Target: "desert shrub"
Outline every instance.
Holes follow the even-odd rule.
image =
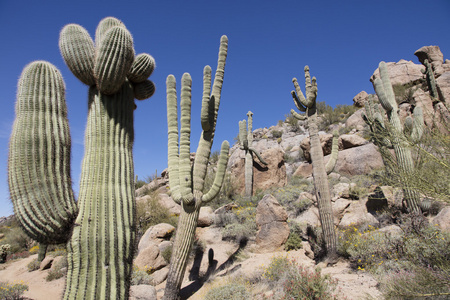
[[[214,209],[216,209],[226,204],[231,202],[236,193],[236,186],[230,172],[226,172],[223,183],[218,195],[212,200],[207,204]],[[205,194],[212,187],[216,173],[216,164],[213,165],[209,165],[207,169],[207,174],[205,179],[204,190]]]
[[[5,236],[2,240],[0,244],[9,244],[10,246],[9,252],[13,254],[15,253],[22,252],[29,249],[34,242],[32,239],[27,236],[17,224],[17,226],[5,228],[4,232]]]
[[[240,241],[244,239],[248,239],[256,234],[257,230],[256,219],[256,208],[253,206],[248,206],[246,207],[240,206],[232,211],[236,218],[233,218],[234,222],[226,225],[222,230],[222,238],[225,240],[233,240]]]
[[[413,98],[414,92],[419,88],[417,87],[413,87],[412,88],[413,84],[404,84],[406,85],[398,84],[394,84],[396,85],[392,85],[392,86],[397,104],[403,103],[405,102],[413,104],[414,100],[414,96]]]
[[[154,191],[149,194],[150,197],[143,198],[139,201],[137,201],[136,209],[137,223],[138,233],[138,237],[142,236],[149,227],[158,224],[163,223],[167,223],[172,225],[176,227],[177,223],[177,217],[170,214],[169,210],[161,205],[158,201],[159,197],[159,193],[156,191]]]
[[[25,299],[22,295],[24,292],[28,290],[28,286],[23,282],[15,283],[0,282],[0,299],[9,300],[16,300]]]
[[[295,118],[291,112],[288,113],[290,114],[285,115],[285,122],[291,127],[291,131],[295,132],[299,132],[300,131],[299,120]]]
[[[68,256],[64,256],[64,257],[58,260],[52,267],[49,271],[46,278],[46,281],[52,281],[60,278],[66,275],[68,266],[67,257]]]
[[[280,289],[281,295],[280,299],[337,299],[335,292],[337,285],[337,281],[333,279],[328,275],[322,276],[319,268],[312,270],[305,267],[299,264],[295,261],[282,256],[280,257],[275,257],[263,273],[263,278],[271,288]]]
[[[339,123],[340,122],[344,122],[358,109],[352,105],[338,105],[334,108],[322,101],[323,102],[317,102],[317,112],[321,119],[321,123],[318,130],[323,130],[327,129],[330,125]]]
[[[6,262],[7,257],[8,253],[10,250],[10,245],[8,244],[2,244],[4,245],[0,245],[0,263],[2,263]]]
[[[247,300],[252,298],[252,295],[245,285],[240,283],[231,282],[224,285],[216,287],[211,288],[207,293],[204,298],[204,300],[214,300],[218,299],[229,300]]]
[[[290,233],[288,238],[285,244],[285,250],[289,251],[290,250],[294,250],[301,249],[302,247],[302,239],[301,237],[303,233],[302,229],[298,223],[297,222],[288,220],[289,230],[290,228]]]
[[[149,273],[145,270],[140,269],[136,266],[134,265],[132,270],[131,279],[131,285],[141,285],[139,284],[151,285],[151,284],[153,280],[152,276],[148,274]]]
[[[31,261],[27,266],[28,271],[31,272],[39,269],[40,267],[40,262],[36,259],[35,259]]]
[[[274,130],[272,132],[272,137],[275,138],[281,138],[282,136],[282,131]]]
[[[161,253],[161,254],[165,261],[170,263],[172,252],[172,248],[174,247],[170,246],[167,246],[169,247],[164,248],[162,252]]]
[[[143,180],[138,180],[136,181],[135,182],[135,189],[138,189],[142,187],[148,183]]]

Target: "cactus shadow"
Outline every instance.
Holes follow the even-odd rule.
[[[193,266],[189,274],[189,280],[193,281],[192,283],[185,287],[180,290],[180,299],[183,300],[187,299],[197,292],[207,281],[216,275],[221,277],[232,273],[238,270],[242,265],[238,265],[228,270],[221,274],[217,274],[225,270],[234,263],[237,259],[238,254],[241,250],[247,246],[248,240],[247,238],[244,238],[239,241],[239,246],[236,251],[232,253],[226,261],[219,266],[218,267],[218,262],[214,257],[214,250],[211,248],[209,249],[207,254],[208,264],[208,268],[204,274],[200,274],[200,268],[202,259],[205,255],[205,251],[202,249],[198,249],[195,254],[194,259]]]

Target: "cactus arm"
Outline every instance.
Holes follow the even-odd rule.
[[[60,34],[59,46],[62,55],[66,64],[72,73],[81,81],[86,85],[91,86],[95,84],[95,78],[93,74],[95,55],[94,43],[86,29],[76,24],[69,24],[63,28]],[[74,52],[73,45],[77,45],[77,48]]]
[[[439,95],[437,91],[437,87],[435,77],[431,63],[429,63],[428,59],[425,59],[423,64],[427,68],[424,70],[422,70],[422,73],[426,75],[426,79],[428,84],[430,88],[430,95],[433,99],[435,101],[439,101]]]
[[[105,33],[97,50],[95,61],[94,72],[96,79],[96,84],[100,92],[109,95],[115,94],[126,80],[126,76],[131,69],[132,64],[134,60],[134,52],[132,36],[126,28],[117,26],[110,29]]]
[[[248,145],[251,146],[253,142],[253,117],[252,119],[253,113],[250,111],[248,111],[247,115],[248,119],[248,123],[247,134]]]
[[[307,118],[307,116],[303,115],[300,114],[295,111],[296,110],[291,109],[291,113],[296,119],[301,120],[306,120]]]
[[[239,121],[239,136],[238,134],[240,147],[243,151],[244,150],[248,149],[248,140],[247,129],[246,120],[241,120],[243,121]]]
[[[178,137],[178,125],[177,104],[176,83],[174,75],[169,75],[166,80],[167,92],[167,106],[168,140],[168,159],[169,179],[169,183],[172,199],[179,204],[181,203],[180,181],[179,170],[179,155],[178,148],[179,150]]]
[[[203,96],[202,101],[201,118],[201,122],[202,128],[205,132],[210,130],[209,110],[212,108],[212,104],[210,107],[210,103],[211,81],[211,70],[210,66],[205,66],[203,76]]]
[[[8,163],[8,179],[10,194],[16,216],[25,233],[39,243],[48,244],[65,243],[70,237],[70,232],[77,213],[77,209],[71,185],[70,170],[70,149],[71,145],[65,98],[64,82],[60,71],[50,63],[42,61],[36,61],[26,66],[23,71],[19,80],[16,107],[16,115],[11,136]]]
[[[391,103],[388,98],[387,94],[385,91],[383,83],[381,79],[377,78],[374,82],[374,88],[376,92],[381,104],[386,111],[389,112],[393,110],[393,107]]]
[[[300,96],[300,97],[304,99],[304,97],[298,85],[297,79],[295,78],[294,77],[293,82],[296,89],[297,89],[298,86],[298,90],[296,94],[296,91],[291,91],[291,94],[293,98],[294,103],[299,111],[304,112],[306,112],[306,108],[302,103],[297,95],[298,93]]]
[[[329,159],[326,165],[325,166],[326,173],[329,174],[332,172],[336,164],[338,156],[338,141],[339,135],[337,131],[334,131],[333,133],[332,148],[331,154]]]
[[[224,141],[222,144],[219,158],[218,162],[216,175],[213,184],[211,188],[207,193],[202,196],[202,203],[206,203],[210,201],[216,197],[220,190],[222,186],[226,171],[226,169],[228,161],[229,145],[228,141]]]
[[[414,118],[411,136],[413,141],[417,143],[421,138],[423,134],[424,129],[424,125],[423,112],[421,107],[416,106],[413,111]]]
[[[139,83],[143,82],[153,73],[155,66],[155,62],[154,58],[150,55],[146,53],[142,53],[137,55],[135,59],[127,76],[130,82],[135,83]]]
[[[100,21],[96,29],[95,36],[95,44],[97,48],[101,44],[103,39],[108,31],[110,29],[114,27],[119,27],[126,28],[122,21],[118,20],[117,18],[111,17],[106,17]]]
[[[217,118],[220,102],[221,93],[223,82],[228,45],[228,38],[224,34],[221,38],[220,43],[217,66],[214,81],[212,88],[209,105],[212,105],[213,108],[208,109],[210,122],[210,127],[208,131],[203,130],[200,139],[198,146],[194,163],[193,188],[196,191],[202,191],[204,186],[204,179],[206,175],[208,161],[214,137]]]
[[[258,151],[253,148],[249,147],[248,149],[250,152],[251,153],[255,155],[262,164],[267,165],[269,164],[261,157],[261,156]]]
[[[182,201],[186,204],[190,204],[193,200],[192,187],[191,165],[190,160],[190,144],[191,122],[191,89],[192,81],[190,76],[188,73],[184,73],[182,77],[181,104],[180,105],[181,110],[180,127],[180,144],[179,167],[180,192],[182,197]]]

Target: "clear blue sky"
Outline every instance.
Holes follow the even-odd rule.
[[[65,24],[74,23],[82,25],[93,35],[98,21],[107,16],[113,16],[122,20],[133,35],[136,53],[146,52],[154,56],[157,66],[151,78],[157,86],[156,94],[149,100],[139,103],[135,115],[135,142],[134,147],[135,173],[141,178],[167,168],[167,139],[165,81],[168,74],[174,74],[179,83],[183,72],[189,72],[193,79],[192,152],[196,149],[200,131],[199,119],[202,88],[202,70],[207,63],[215,70],[220,36],[226,34],[229,39],[229,49],[215,141],[214,150],[219,149],[222,139],[232,142],[238,131],[238,121],[244,119],[248,110],[254,112],[254,128],[269,127],[281,120],[294,106],[289,92],[293,89],[291,77],[303,78],[303,68],[307,63],[318,82],[318,101],[326,101],[329,105],[344,104],[351,105],[353,97],[362,90],[373,92],[369,79],[380,61],[397,61],[403,58],[418,63],[413,51],[425,45],[439,45],[446,58],[450,58],[450,0],[443,0],[317,1],[233,1],[149,1],[72,1],[58,0],[44,1],[0,0],[0,27],[2,31],[2,41],[0,49],[0,178],[0,217],[13,213],[7,185],[7,168],[8,142],[14,117],[14,109],[17,81],[24,66],[34,60],[48,60],[60,69],[66,82],[66,95],[72,139],[72,175],[74,190],[78,192],[87,108],[87,88],[74,77],[65,65],[59,52],[58,43],[59,32]]]

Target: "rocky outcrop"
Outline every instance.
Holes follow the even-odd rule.
[[[288,216],[286,211],[279,203],[276,198],[271,195],[265,195],[258,205],[256,211],[256,221],[258,228],[256,239],[256,245],[259,252],[272,252],[280,249],[284,244],[289,236],[289,228],[287,221]]]
[[[378,151],[376,146],[372,143],[367,144],[359,147],[350,148],[339,152],[338,159],[334,171],[344,175],[350,175],[350,176],[367,174],[374,170],[380,169],[384,167],[383,161],[379,152]],[[325,159],[329,159],[326,156]]]
[[[393,86],[398,85],[414,85],[421,82],[423,78],[423,75],[421,71],[424,67],[422,65],[416,64],[411,61],[407,61],[403,59],[396,63],[394,62],[388,62],[386,63],[389,74],[390,79]],[[377,78],[380,78],[378,67],[369,80],[372,82]]]
[[[356,107],[363,108],[368,98],[368,96],[367,92],[363,91],[362,91],[356,95],[353,99],[354,106]]]
[[[444,58],[442,53],[439,47],[437,46],[424,46],[419,49],[414,52],[414,53],[422,64],[424,64],[425,59],[428,59],[432,66],[436,76],[438,76],[442,75],[445,71],[443,67]]]

